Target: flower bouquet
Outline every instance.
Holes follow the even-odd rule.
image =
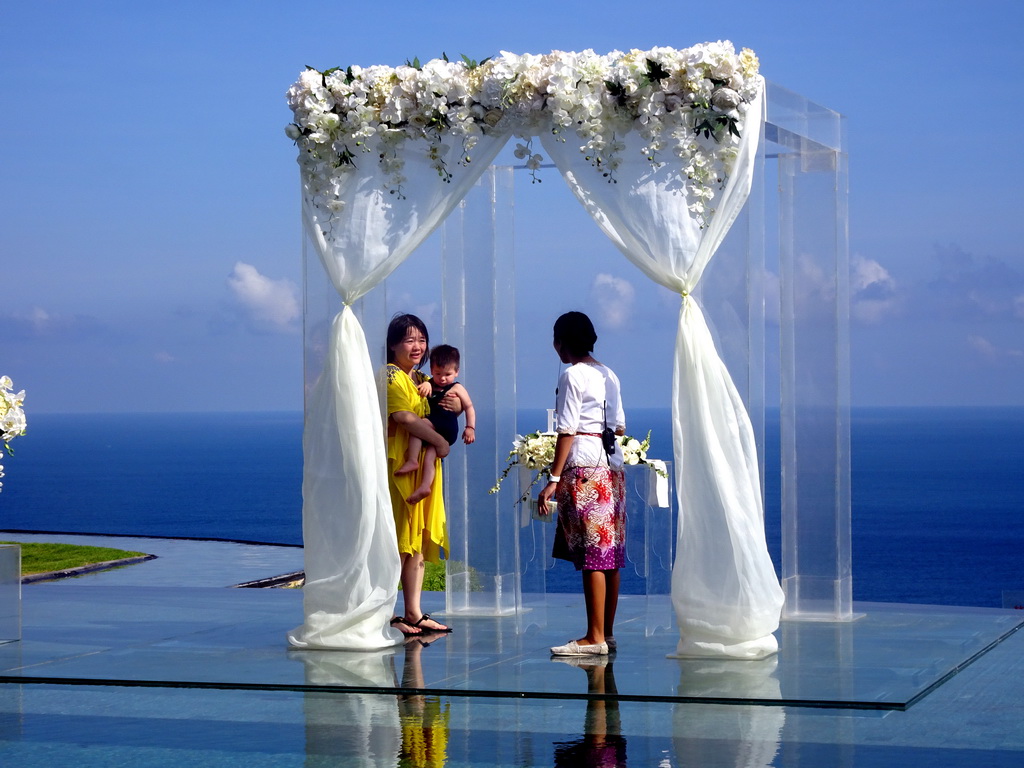
[[[488,493],[494,494],[498,493],[503,482],[514,467],[520,466],[533,470],[542,470],[534,476],[533,480],[518,501],[525,502],[529,497],[532,489],[542,475],[549,476],[551,463],[553,462],[557,434],[553,432],[533,432],[524,436],[517,434],[514,440],[512,449],[507,458],[507,466]]]
[[[557,434],[553,432],[534,432],[526,435],[516,435],[510,452],[507,459],[508,464],[489,493],[493,494],[498,493],[503,482],[514,467],[523,467],[533,470],[539,470],[518,501],[523,502],[528,501],[532,490],[541,476],[550,477],[550,467],[553,461]],[[663,462],[648,460],[647,455],[650,445],[650,430],[642,441],[628,435],[616,437],[623,454],[624,463],[631,466],[644,465],[664,478],[668,477]]]
[[[25,394],[23,390],[17,393],[12,392],[13,382],[9,377],[3,375],[0,379],[0,440],[7,452],[13,454],[9,444],[15,437],[25,434],[26,428],[26,419],[22,406]],[[4,476],[2,464],[0,466],[0,479]],[[0,459],[4,454],[0,449]],[[0,490],[2,490],[2,483],[0,483]]]

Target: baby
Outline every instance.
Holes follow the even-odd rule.
[[[460,354],[457,348],[447,345],[439,345],[430,352],[431,377],[419,384],[417,388],[422,396],[427,398],[430,405],[430,411],[427,417],[434,427],[451,445],[458,439],[458,415],[441,407],[440,400],[449,392],[459,400],[466,418],[466,424],[462,437],[465,445],[475,442],[475,410],[467,390],[456,379],[460,369]],[[424,441],[410,434],[405,462],[394,471],[396,475],[407,474],[418,470],[421,449],[423,452],[423,473],[420,484],[406,500],[410,505],[428,497],[434,479],[436,451],[429,443],[423,450]]]

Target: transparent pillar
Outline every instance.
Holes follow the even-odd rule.
[[[442,324],[444,341],[460,349],[462,360],[459,378],[471,396],[477,413],[476,440],[472,445],[456,447],[445,461],[446,506],[452,550],[447,564],[446,592],[448,613],[501,616],[518,612],[522,606],[519,561],[519,524],[514,506],[514,482],[508,482],[499,494],[488,493],[502,469],[516,425],[515,319],[513,222],[514,200],[512,168],[492,166],[444,223],[442,233]]]
[[[852,618],[849,396],[848,160],[845,149],[845,117],[771,83],[768,90],[767,152],[777,155],[779,222],[782,516],[782,582],[786,597],[784,617],[792,619],[847,620]]]
[[[19,545],[0,545],[0,644],[21,639],[21,551]]]

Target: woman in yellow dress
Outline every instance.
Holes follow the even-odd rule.
[[[447,555],[448,545],[446,519],[443,497],[441,459],[449,453],[450,445],[425,417],[429,410],[427,400],[419,394],[416,386],[428,378],[419,369],[428,356],[429,338],[426,327],[417,316],[402,313],[391,320],[387,334],[387,365],[386,369],[388,478],[402,566],[401,577],[405,615],[393,617],[391,624],[407,635],[417,635],[423,632],[450,632],[451,628],[436,621],[422,611],[420,602],[424,573],[425,561],[438,562]],[[427,497],[411,503],[407,501],[420,484],[422,470],[395,476],[394,471],[404,463],[410,433],[436,449],[434,482]]]

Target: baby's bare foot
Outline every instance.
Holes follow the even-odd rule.
[[[420,486],[411,494],[406,499],[407,504],[414,504],[426,498],[430,495],[430,485],[426,486]]]
[[[414,461],[407,461],[394,471],[394,475],[398,476],[411,473],[417,470],[419,466],[418,462]]]

